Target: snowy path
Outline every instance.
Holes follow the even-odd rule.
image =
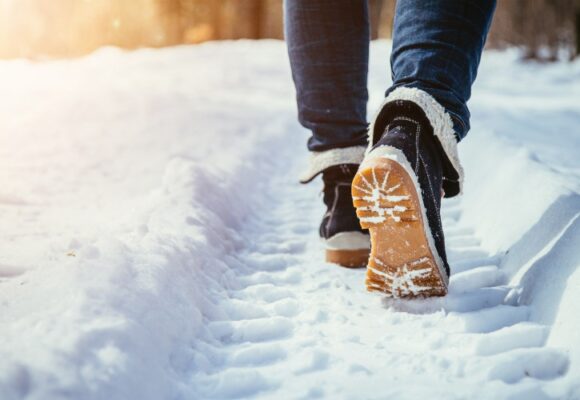
[[[280,171],[273,179],[269,192],[256,206],[267,211],[250,221],[241,233],[251,239],[249,248],[242,249],[236,259],[243,267],[233,268],[239,286],[226,291],[217,306],[227,312],[225,318],[209,323],[210,337],[197,350],[213,361],[202,371],[196,371],[196,383],[208,390],[200,392],[200,397],[243,397],[259,393],[276,398],[287,396],[291,398],[416,398],[424,396],[439,398],[474,398],[474,388],[492,379],[481,398],[492,398],[500,394],[520,395],[524,398],[540,398],[542,383],[536,379],[552,379],[566,372],[568,360],[564,351],[543,347],[548,331],[547,327],[528,322],[529,308],[503,302],[509,291],[504,274],[497,268],[502,259],[490,255],[480,248],[472,230],[457,227],[456,219],[460,214],[460,203],[452,200],[446,204],[444,214],[448,234],[450,258],[454,271],[449,295],[442,299],[422,301],[390,301],[368,294],[364,289],[364,270],[349,270],[315,261],[324,253],[315,236],[320,212],[319,200],[315,190],[298,190],[294,176]],[[384,382],[397,382],[386,388]]]
[[[124,53],[108,48],[81,60],[34,64],[18,60],[0,64],[0,183],[0,399],[218,399],[229,398],[508,399],[580,398],[580,320],[576,305],[580,289],[580,170],[577,159],[580,83],[580,63],[553,66],[519,65],[511,52],[486,54],[474,100],[473,133],[460,147],[467,174],[465,196],[444,203],[443,216],[452,273],[449,295],[444,298],[396,302],[364,291],[364,270],[350,270],[323,263],[317,228],[323,211],[318,185],[300,186],[296,179],[305,163],[304,134],[295,121],[293,94],[283,44],[238,42]],[[371,110],[380,100],[387,84],[387,45],[374,44],[371,62]],[[537,124],[529,117],[535,113],[543,118]]]

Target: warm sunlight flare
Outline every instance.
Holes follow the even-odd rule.
[[[0,0],[0,57],[7,58],[17,57],[72,56],[87,53],[102,45],[114,45],[128,48],[143,47],[157,47],[183,43],[197,43],[209,40],[245,38],[282,38],[282,0],[192,0],[188,1],[170,0]]]
[[[92,51],[101,46],[113,45],[126,48],[149,47],[161,47],[178,44],[194,44],[211,40],[283,38],[283,23],[282,0],[0,0],[0,58],[30,58],[65,57],[78,56]],[[579,14],[574,9],[576,0],[512,0],[499,2],[488,40],[488,47],[501,48],[511,45],[523,46],[528,58],[548,60],[571,58],[578,53],[576,43],[580,43]],[[368,0],[372,38],[391,38],[395,8],[395,0]]]

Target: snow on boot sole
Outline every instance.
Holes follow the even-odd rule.
[[[341,232],[326,240],[325,239],[326,251],[326,261],[343,267],[352,268],[357,268],[366,267],[368,263],[370,250],[369,236],[359,232]]]
[[[443,263],[436,250],[426,216],[422,198],[416,190],[419,186],[413,170],[401,151],[393,147],[383,146],[372,151],[359,168],[352,185],[353,202],[362,227],[370,230],[371,240],[371,253],[367,269],[367,290],[381,292],[395,298],[443,296],[447,293],[448,279]]]

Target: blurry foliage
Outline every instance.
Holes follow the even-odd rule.
[[[157,47],[187,43],[199,43],[210,40],[249,38],[283,38],[282,0],[0,0],[0,58],[29,57],[68,57],[84,54],[104,45],[112,45],[126,48]],[[553,60],[566,53],[568,57],[576,56],[580,22],[580,0],[498,0],[498,7],[487,46],[498,48],[515,45],[523,47],[526,57]],[[395,0],[369,0],[373,37],[391,37]]]
[[[572,59],[578,55],[580,42],[578,38],[580,34],[580,0],[499,0],[491,31],[488,40],[488,46],[496,48],[503,48],[514,45],[522,47],[525,58],[549,61],[554,61],[560,59]]]

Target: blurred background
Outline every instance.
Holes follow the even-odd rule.
[[[36,59],[79,56],[90,52],[101,46],[110,45],[131,49],[142,47],[161,47],[182,44],[193,44],[213,40],[283,38],[282,0],[0,0],[0,58],[29,58]],[[490,48],[521,47],[523,58],[547,61],[570,60],[578,55],[580,42],[580,0],[500,0],[488,42]],[[372,32],[373,38],[389,38],[391,34],[395,0],[369,0],[371,10]]]

